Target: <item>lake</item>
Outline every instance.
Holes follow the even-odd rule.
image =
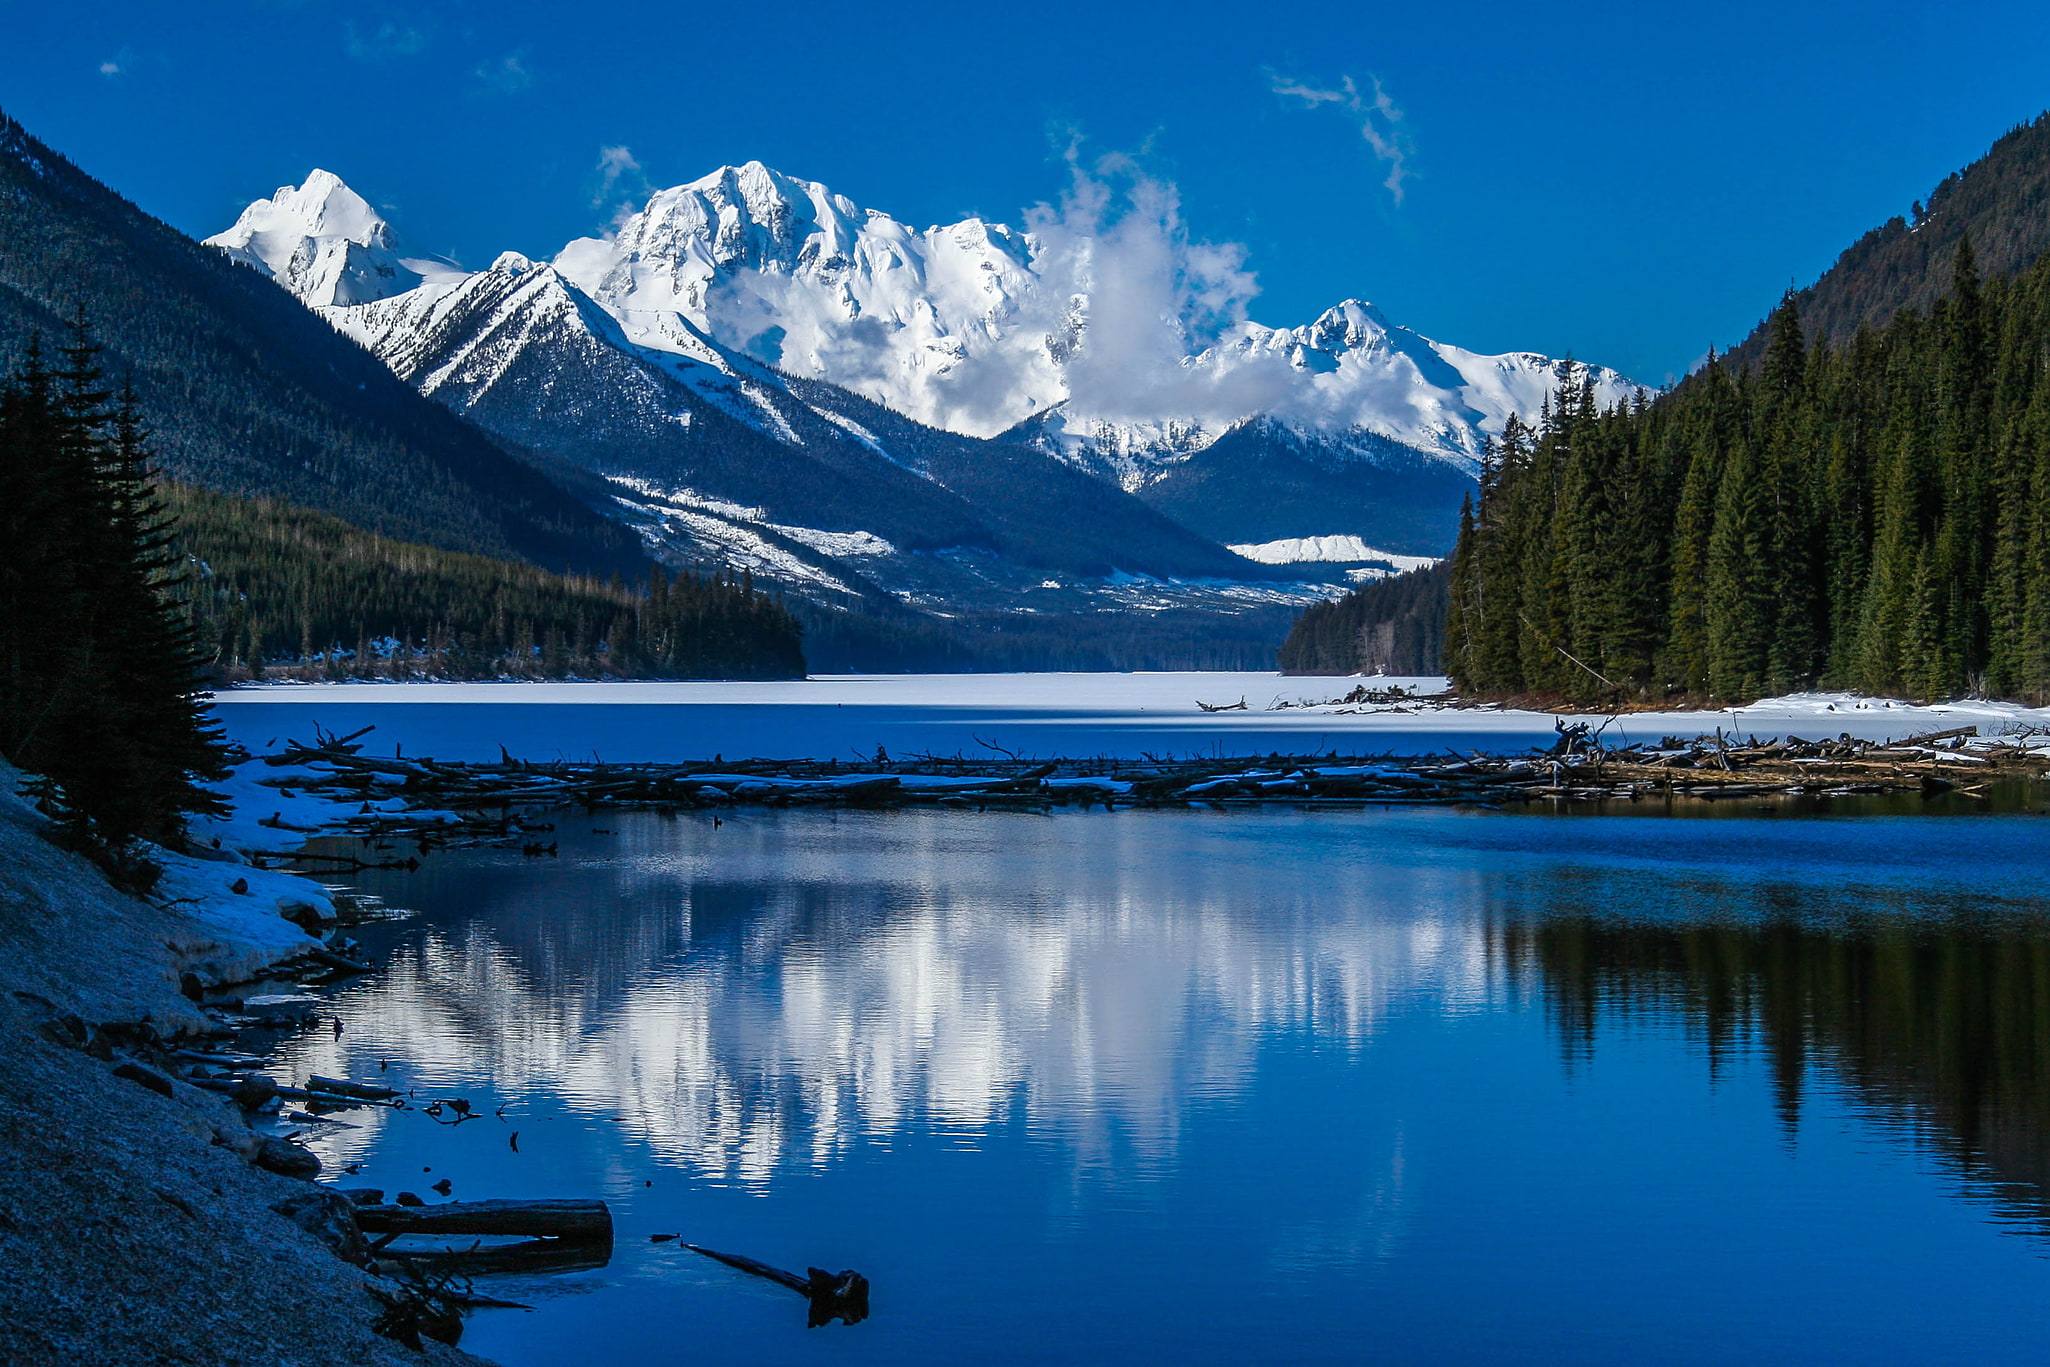
[[[417,873],[362,874],[358,886],[408,913],[357,931],[385,968],[335,995],[344,1030],[293,1037],[285,1070],[377,1078],[472,1102],[486,1118],[446,1127],[417,1112],[356,1111],[317,1144],[342,1181],[456,1197],[603,1196],[619,1227],[613,1261],[596,1271],[479,1284],[537,1309],[477,1313],[464,1345],[502,1362],[991,1363],[1913,1363],[2034,1358],[2050,1334],[2050,830],[2039,815],[1577,819],[1417,809],[1343,813],[1278,810],[1015,813],[801,811],[559,818],[559,859],[486,849],[434,854]],[[857,1268],[873,1281],[872,1319],[807,1331],[800,1297],[649,1237],[660,1232],[789,1267]]]

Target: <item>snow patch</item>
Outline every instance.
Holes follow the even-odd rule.
[[[1427,567],[1438,563],[1438,557],[1400,555],[1370,547],[1358,536],[1346,534],[1328,535],[1283,539],[1261,543],[1233,544],[1227,547],[1238,555],[1261,564],[1334,563],[1384,562],[1399,573]]]

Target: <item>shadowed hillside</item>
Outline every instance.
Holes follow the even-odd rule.
[[[1951,287],[1951,267],[1961,239],[1969,234],[1982,273],[1989,279],[2007,278],[2029,267],[2050,248],[2050,112],[2001,136],[1981,159],[1947,177],[1906,216],[1896,216],[1859,238],[1816,282],[1791,296],[1810,338],[1840,345],[1862,327],[1883,327],[1902,308],[1926,313]],[[1762,359],[1769,338],[1765,321],[1728,358],[1736,369],[1746,368]]]
[[[312,315],[274,284],[156,220],[84,173],[0,113],[0,356],[17,356],[36,334],[54,340],[81,309],[108,350],[102,362],[113,379],[132,379],[164,471],[179,479],[227,493],[284,498],[387,535],[448,549],[519,558],[554,569],[633,572],[646,562],[633,536],[395,378],[383,364]]]

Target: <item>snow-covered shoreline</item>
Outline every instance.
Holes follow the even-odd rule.
[[[1504,752],[1551,744],[1559,713],[1501,708],[1449,708],[1411,699],[1361,704],[1341,701],[1356,687],[1427,694],[1441,690],[1443,679],[1288,677],[1262,672],[829,676],[782,682],[559,682],[275,684],[217,693],[217,710],[232,737],[259,752],[284,739],[311,739],[315,724],[337,734],[375,725],[367,745],[453,760],[495,760],[501,745],[517,757],[663,761],[743,756],[846,759],[851,754],[990,754],[995,746],[1036,758],[1096,756],[1431,753],[1447,748]],[[2050,710],[1976,699],[1918,704],[1839,693],[1809,693],[1726,709],[1625,714],[1610,724],[1604,736],[1618,742],[1713,733],[1890,740],[1972,724],[1988,736],[2050,726]],[[1242,700],[1245,710],[1204,711]]]
[[[320,943],[286,916],[309,920],[327,908],[326,894],[311,881],[222,859],[152,852],[165,874],[146,899],[119,892],[91,863],[47,840],[48,823],[19,795],[20,772],[0,765],[0,1117],[0,1296],[0,1356],[20,1367],[151,1362],[262,1362],[278,1366],[478,1362],[435,1343],[419,1354],[371,1331],[379,1306],[368,1292],[369,1279],[289,1214],[332,1200],[304,1181],[255,1167],[255,1134],[226,1099],[159,1068],[161,1042],[211,1026],[183,989],[244,982]]]

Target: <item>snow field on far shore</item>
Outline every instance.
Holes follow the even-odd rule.
[[[1340,753],[1512,752],[1552,743],[1557,715],[1544,711],[1445,707],[1410,701],[1364,705],[1339,702],[1356,688],[1437,693],[1443,678],[1284,677],[1267,671],[833,676],[777,682],[535,682],[273,685],[217,693],[218,712],[233,738],[260,752],[288,740],[311,740],[315,724],[339,735],[373,724],[365,753],[403,752],[448,760],[496,760],[502,747],[517,758],[664,762],[727,757],[868,759],[881,747],[898,758],[921,753],[1057,758]],[[1619,744],[1709,733],[1889,740],[1974,724],[1984,737],[2050,727],[2050,710],[1976,699],[1921,705],[1841,693],[1808,693],[1721,710],[1626,714],[1607,724],[1604,741]],[[1246,710],[1207,712],[1199,704],[1235,707],[1243,698]],[[1600,726],[1602,717],[1568,717]]]

